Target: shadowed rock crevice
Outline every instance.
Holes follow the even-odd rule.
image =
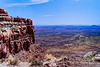
[[[28,41],[24,43],[23,46],[24,50],[28,51],[30,46],[30,43]]]

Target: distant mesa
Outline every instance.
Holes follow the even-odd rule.
[[[92,25],[94,27],[98,25]]]

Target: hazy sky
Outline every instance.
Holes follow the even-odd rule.
[[[0,8],[3,8],[7,10],[10,16],[16,17],[17,16],[22,17],[29,18],[33,20],[34,25],[100,25],[100,0],[0,0]]]

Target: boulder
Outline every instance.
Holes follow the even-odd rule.
[[[87,53],[84,55],[84,58],[91,58],[96,55],[96,51],[91,51]]]

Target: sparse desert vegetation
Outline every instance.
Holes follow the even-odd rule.
[[[36,39],[36,44],[38,44],[45,49],[47,53],[54,54],[66,55],[69,54],[77,54],[81,55],[79,54],[83,55],[88,52],[91,51],[99,51],[100,49],[99,50],[100,46],[100,26],[36,26],[36,33],[35,31]]]
[[[86,26],[88,27],[82,26],[83,27],[79,26],[77,27],[70,26],[72,27],[68,26],[70,27],[64,26],[65,27],[60,26],[59,28],[59,26],[55,27],[54,25],[52,28],[52,26],[48,28],[47,26],[47,28],[43,26],[44,27],[36,27],[36,35],[35,33],[36,37],[35,36],[36,40],[36,44],[38,44],[40,46],[44,49],[46,53],[45,52],[45,57],[41,60],[37,59],[36,57],[32,57],[32,56],[28,58],[26,62],[24,62],[17,60],[19,58],[14,58],[14,56],[9,56],[8,58],[4,59],[4,58],[0,60],[0,62],[3,66],[3,63],[6,67],[7,66],[25,67],[23,66],[31,67],[35,67],[33,66],[38,67],[100,67],[100,63],[95,61],[98,61],[100,54],[99,56],[100,48],[100,31],[99,26],[95,27],[95,28],[92,26]],[[39,48],[34,49],[36,50]],[[33,49],[33,47],[30,48]],[[34,47],[36,46],[35,44]],[[18,56],[20,57],[19,54]]]

